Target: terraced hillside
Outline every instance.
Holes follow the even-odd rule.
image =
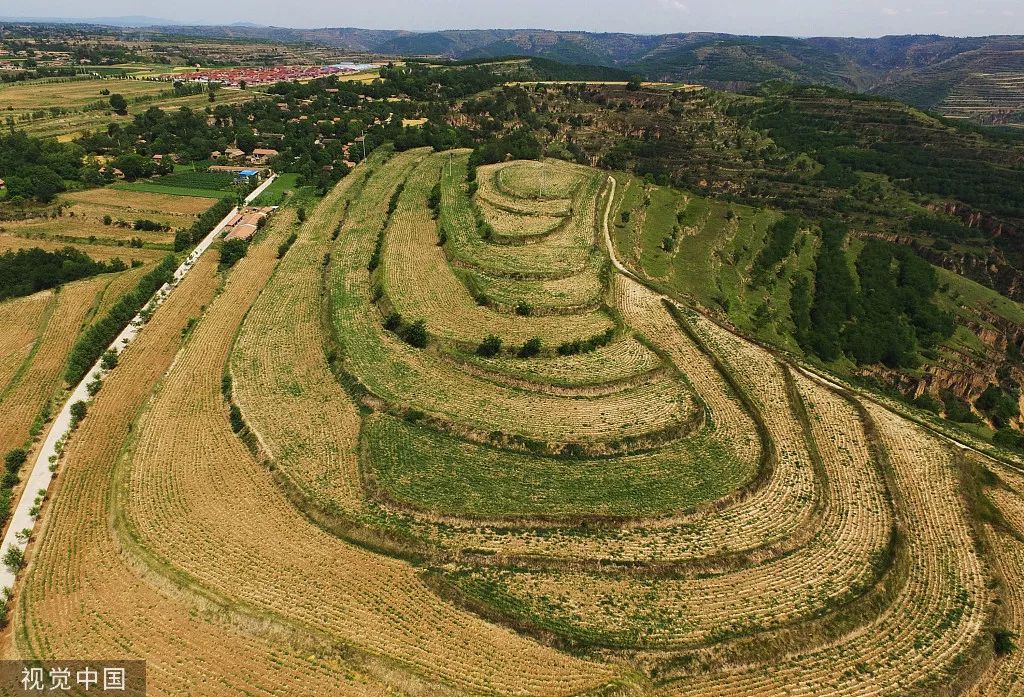
[[[629,202],[640,194],[636,182],[555,160],[471,166],[469,152],[379,149],[301,217],[289,202],[256,237],[246,257],[219,278],[209,259],[155,316],[99,394],[60,464],[58,483],[17,595],[12,634],[15,653],[36,659],[78,654],[147,658],[150,694],[722,695],[1006,693],[1017,681],[1019,656],[1005,651],[1010,634],[1021,630],[1017,512],[1024,476],[1008,464],[954,446],[942,436],[745,339],[654,288],[659,259],[609,252],[626,238],[624,209],[672,219],[674,201]],[[712,253],[696,214],[676,243],[681,257]],[[729,239],[762,234],[767,218],[747,223]],[[713,282],[697,278],[692,295]],[[688,288],[674,275],[666,288]]]
[[[944,115],[954,118],[974,118],[988,124],[1024,125],[1024,72],[974,72],[952,90],[939,107]]]

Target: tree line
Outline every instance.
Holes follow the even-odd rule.
[[[69,246],[56,251],[46,251],[38,247],[6,252],[0,255],[0,301],[28,295],[101,273],[122,271],[128,268],[124,261],[116,258],[107,263],[96,261],[80,250]]]
[[[158,265],[141,278],[135,288],[124,296],[108,311],[107,315],[84,330],[75,343],[70,353],[64,376],[68,385],[75,385],[81,380],[123,329],[147,303],[156,291],[171,280],[177,267],[177,262],[174,254],[168,254]]]

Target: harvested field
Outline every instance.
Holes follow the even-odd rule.
[[[112,468],[130,437],[129,427],[148,397],[153,384],[169,366],[180,344],[183,327],[212,297],[217,285],[214,259],[206,256],[178,291],[159,309],[140,337],[131,345],[91,408],[91,412],[65,454],[57,492],[20,595],[14,648],[19,656],[50,659],[73,655],[101,655],[111,657],[141,657],[148,661],[149,695],[181,694],[203,689],[271,695],[297,690],[327,689],[336,694],[381,694],[383,687],[341,657],[327,654],[312,658],[310,644],[299,636],[283,642],[281,633],[247,618],[243,620],[211,605],[204,597],[186,594],[169,578],[159,576],[124,547],[107,523],[112,511]]]
[[[478,304],[453,272],[437,242],[437,231],[426,204],[430,189],[437,182],[445,156],[441,154],[426,158],[412,173],[406,183],[396,209],[384,231],[383,276],[381,280],[383,291],[393,309],[409,319],[426,319],[429,333],[442,338],[475,345],[489,334],[494,334],[511,344],[521,344],[533,337],[540,337],[545,343],[556,346],[566,341],[585,340],[612,327],[611,319],[596,311],[564,316],[515,317],[494,312]]]
[[[203,212],[211,206],[212,202],[206,198],[177,196],[143,192],[134,192],[127,194],[122,191],[109,188],[99,188],[66,194],[68,200],[77,203],[98,205],[107,208],[128,208],[139,213],[184,216],[195,216]]]
[[[0,303],[0,324],[4,329],[0,344],[0,395],[4,392],[24,361],[28,358],[36,341],[46,324],[55,296],[51,291],[43,291],[26,297],[13,299]]]
[[[167,254],[166,250],[147,248],[137,248],[124,245],[80,242],[67,242],[47,236],[33,237],[29,238],[16,236],[11,234],[0,234],[0,253],[24,249],[39,248],[48,251],[60,250],[68,246],[75,247],[97,261],[109,261],[118,257],[128,265],[133,260],[138,260],[147,265],[163,258]]]
[[[40,247],[44,241],[123,247],[120,256],[127,261],[134,252],[136,258],[145,258],[146,250],[128,246],[132,240],[140,241],[148,247],[170,249],[174,239],[174,230],[190,228],[196,217],[214,204],[214,199],[99,188],[60,195],[57,202],[60,207],[60,216],[45,216],[16,221],[8,221],[0,225],[0,240],[11,235],[40,241]],[[135,223],[140,220],[150,221],[168,227],[168,230],[135,230]]]
[[[557,694],[601,684],[613,676],[614,669],[561,655],[448,606],[429,592],[408,565],[347,545],[306,521],[286,500],[267,471],[259,466],[229,426],[221,392],[221,378],[237,327],[274,270],[276,245],[288,232],[279,224],[236,265],[225,287],[192,334],[139,427],[136,447],[126,470],[126,495],[121,499],[128,533],[160,564],[170,568],[192,588],[220,598],[280,625],[385,658],[399,670],[420,676],[429,683],[443,681],[458,691],[522,691],[533,694]],[[519,677],[528,672],[533,677],[525,687]],[[462,638],[456,646],[448,640],[453,635]]]
[[[636,339],[624,338],[589,353],[536,359],[528,359],[508,357],[484,358],[476,356],[466,358],[485,370],[498,372],[529,381],[552,385],[575,386],[599,385],[603,383],[613,383],[630,379],[661,367],[662,363],[658,356]]]
[[[535,313],[561,314],[587,307],[595,307],[603,302],[604,289],[599,272],[587,272],[560,279],[544,280],[518,280],[500,277],[494,277],[468,269],[459,269],[459,275],[472,277],[465,285],[478,289],[492,304],[512,310],[522,303],[528,303]]]
[[[287,198],[233,269],[216,274],[211,253],[158,312],[109,377],[68,446],[12,619],[15,651],[27,657],[95,654],[149,659],[153,693],[489,695],[797,695],[1012,694],[1024,685],[1018,652],[994,656],[1003,632],[1024,632],[1020,583],[1024,560],[1024,474],[953,448],[938,436],[862,395],[815,378],[787,359],[697,311],[723,292],[736,298],[739,321],[756,301],[747,268],[774,216],[622,176],[616,190],[598,171],[561,162],[505,162],[478,168],[476,189],[466,180],[468,153],[380,148],[319,200],[306,190]],[[0,344],[0,370],[17,377],[62,321],[61,298],[83,282],[0,306],[17,329]],[[777,300],[814,253],[806,244],[779,267],[778,283],[762,288]],[[111,277],[92,290],[91,306],[106,308],[140,270]],[[722,274],[685,275],[701,254],[720,260]],[[636,272],[624,272],[605,255],[605,215],[612,243]],[[30,304],[49,319],[33,323],[15,312],[15,303]],[[668,229],[674,244],[650,251]]]
[[[527,161],[517,161],[483,169],[485,176],[489,174],[494,177],[496,188],[507,195],[528,199],[563,199],[572,194],[576,188],[582,184],[586,176],[585,170],[568,167],[558,161],[539,162]]]
[[[568,216],[570,206],[575,208],[570,222],[534,244],[520,246],[493,244],[483,239],[479,233],[465,182],[468,155],[457,155],[452,158],[452,166],[441,173],[441,191],[440,222],[450,235],[444,251],[453,261],[496,277],[550,279],[565,278],[598,269],[601,265],[590,260],[598,252],[594,249],[596,202],[600,179],[592,174],[577,190],[573,198],[551,211],[524,207],[534,203],[509,204],[504,207],[510,212],[525,216],[541,215]],[[489,180],[481,167],[476,180],[481,184],[476,198],[486,200],[493,205],[499,205],[486,196],[484,182]]]
[[[563,216],[545,215],[521,215],[499,208],[484,200],[480,200],[478,204],[484,221],[488,223],[493,227],[496,234],[504,237],[526,239],[543,237],[553,232],[567,219]]]
[[[887,450],[898,489],[896,495],[910,515],[903,520],[911,564],[889,604],[869,626],[851,633],[832,644],[769,663],[723,669],[719,672],[682,679],[666,687],[664,694],[707,694],[711,695],[786,694],[789,686],[802,685],[806,691],[838,694],[864,688],[905,693],[911,690],[925,688],[947,678],[968,657],[982,631],[986,613],[987,597],[985,578],[958,490],[951,453],[933,438],[882,409],[869,406]],[[872,666],[866,684],[863,666]]]
[[[6,99],[12,99],[20,105],[19,120],[31,115],[31,120],[20,120],[18,126],[34,137],[53,137],[64,140],[74,139],[89,131],[104,130],[109,123],[127,124],[136,115],[151,107],[169,111],[186,107],[201,110],[209,104],[207,94],[160,97],[160,93],[170,89],[169,83],[118,79],[67,82],[31,83],[23,86],[35,89],[19,94],[6,90],[0,92],[0,105],[7,105]],[[217,95],[217,104],[236,104],[262,97],[263,93],[252,90],[222,90]],[[113,114],[107,106],[109,97],[98,93],[103,88],[110,89],[112,93],[122,93],[129,100],[129,113],[126,117]],[[72,103],[58,101],[60,88],[70,84],[77,86]],[[67,112],[55,114],[48,109],[55,106],[71,110]],[[84,108],[101,101],[104,108]],[[10,85],[15,89],[23,85]],[[47,112],[41,113],[45,104]]]
[[[14,111],[31,111],[50,107],[81,108],[99,102],[107,102],[109,97],[100,93],[104,89],[121,94],[127,98],[144,95],[154,95],[168,88],[166,84],[157,82],[129,80],[94,79],[90,80],[77,79],[59,82],[31,82],[7,84],[0,86],[0,102],[5,108],[12,107]],[[109,108],[100,111],[110,112]]]
[[[355,176],[344,179],[311,213],[299,239],[291,247],[244,322],[231,355],[230,373],[233,379],[235,399],[263,449],[294,485],[316,501],[328,501],[347,510],[357,510],[362,498],[357,467],[357,444],[360,420],[355,407],[331,373],[326,361],[324,328],[320,301],[321,277],[320,261],[331,246],[329,233],[346,203],[360,187]],[[277,214],[291,219],[291,209]]]
[[[573,198],[570,183],[578,186],[583,178],[578,175],[574,178],[566,173],[573,166],[562,163],[550,165],[538,163],[506,163],[499,165],[490,165],[479,168],[477,172],[478,192],[478,199],[500,209],[525,215],[536,215],[567,216],[573,214]],[[548,197],[522,195],[507,193],[499,183],[498,173],[513,164],[517,165],[513,169],[520,170],[527,166],[534,170],[564,170],[544,177],[544,181],[560,187],[548,191]],[[515,177],[517,184],[523,184],[523,176]],[[539,193],[540,187],[532,190]]]
[[[108,274],[67,284],[56,293],[55,304],[36,343],[28,356],[0,394],[0,448],[3,452],[22,445],[29,440],[31,427],[49,399],[55,398],[63,385],[62,376],[68,354],[83,325],[93,317],[102,293],[112,279]]]

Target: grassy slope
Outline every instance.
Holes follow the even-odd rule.
[[[576,459],[532,456],[474,444],[381,414],[367,423],[363,433],[378,484],[397,501],[448,514],[476,516],[567,516],[592,514],[637,517],[664,515],[722,497],[752,475],[747,465],[730,457],[721,444],[702,434],[644,454],[608,459]]]

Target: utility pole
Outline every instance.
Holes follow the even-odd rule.
[[[362,140],[363,160],[365,161],[366,157],[365,138],[365,128],[362,132]]]

